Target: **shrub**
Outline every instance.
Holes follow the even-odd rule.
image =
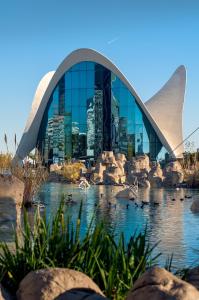
[[[12,158],[11,154],[8,153],[6,154],[1,153],[0,156],[0,171],[4,171],[8,169],[10,169],[11,165]]]
[[[81,170],[86,167],[84,165],[84,164],[80,162],[71,163],[69,162],[70,163],[65,163],[63,166],[63,172],[62,170],[63,175],[69,182],[73,182],[74,183],[80,179],[81,174]]]
[[[64,204],[62,201],[60,206],[51,223],[47,221],[46,217],[41,217],[38,210],[35,216],[34,226],[31,230],[26,211],[24,213],[24,228],[22,234],[23,239],[21,241],[16,232],[15,237],[15,251],[11,251],[6,243],[0,243],[0,278],[2,283],[10,290],[16,292],[20,282],[29,271],[51,267],[65,267],[77,270],[83,272],[92,278],[106,295],[112,299],[123,299],[126,293],[138,277],[143,274],[148,267],[154,264],[158,256],[152,257],[153,248],[147,243],[146,232],[133,235],[127,243],[121,233],[117,243],[113,231],[108,232],[103,222],[97,222],[94,227],[95,214],[84,235],[81,239],[80,237],[81,221],[81,215],[82,205],[80,205],[79,215],[75,224],[71,223],[71,218],[64,215],[65,209]]]

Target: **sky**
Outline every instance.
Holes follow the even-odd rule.
[[[37,85],[44,74],[57,68],[62,61],[69,53],[78,48],[92,48],[107,56],[121,71],[125,75],[141,98],[145,102],[161,88],[179,65],[185,65],[187,72],[187,82],[183,117],[184,139],[199,126],[199,0],[99,0],[70,1],[63,0],[0,0],[0,152],[5,151],[4,134],[7,135],[9,150],[14,152],[14,134],[19,142],[23,132]],[[199,147],[199,130],[190,140],[190,147]]]

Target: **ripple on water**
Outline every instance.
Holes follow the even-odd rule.
[[[164,265],[167,257],[173,253],[174,256],[173,261],[174,266],[179,267],[189,266],[199,260],[199,215],[191,212],[190,207],[192,202],[195,197],[199,197],[199,190],[173,189],[140,189],[138,197],[135,201],[114,198],[116,194],[123,187],[103,186],[93,186],[86,191],[80,189],[75,185],[69,185],[57,183],[46,183],[41,189],[36,198],[36,200],[46,205],[46,212],[49,219],[59,206],[62,195],[72,194],[73,199],[77,201],[77,205],[68,206],[68,211],[71,215],[73,220],[77,217],[79,204],[83,199],[82,224],[82,235],[84,230],[88,225],[96,208],[96,223],[103,218],[109,228],[114,228],[117,235],[123,231],[127,240],[135,231],[144,230],[147,223],[148,231],[148,236],[152,245],[159,242],[155,252],[158,253],[160,252],[164,254],[159,258],[160,264]],[[188,194],[194,195],[189,200],[184,196]],[[142,201],[150,203],[141,208]],[[2,234],[5,234],[5,228],[1,231],[0,227],[0,240]],[[182,202],[180,199],[184,199]]]

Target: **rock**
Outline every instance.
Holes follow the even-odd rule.
[[[120,177],[117,175],[112,173],[106,172],[105,171],[103,183],[106,185],[110,185],[119,184],[120,182]]]
[[[100,155],[97,160],[97,163],[101,163],[107,165],[117,164],[116,163],[115,157],[113,151],[103,151]]]
[[[0,175],[0,199],[7,198],[13,199],[14,205],[19,205],[21,208],[23,201],[24,187],[24,183],[20,180],[14,176],[10,175]]]
[[[152,165],[152,167],[150,171],[149,170],[148,179],[150,181],[151,187],[158,188],[162,186],[163,178],[163,172],[161,168],[159,163],[155,162],[153,162]]]
[[[164,269],[157,267],[153,267],[147,271],[137,280],[133,286],[133,288],[129,291],[127,295],[126,300],[144,300],[148,299],[159,300],[199,300],[199,293],[195,287],[188,283],[178,278],[169,272]]]
[[[148,156],[144,154],[145,155],[140,155],[132,158],[130,162],[129,169],[129,173],[133,172],[134,173],[146,172],[147,174],[150,170],[150,163],[149,158]]]
[[[71,292],[75,289],[88,289],[93,291],[99,295],[104,296],[98,286],[86,275],[80,272],[74,270],[62,268],[54,268],[50,269],[44,269],[32,272],[25,276],[25,277],[21,282],[18,289],[17,294],[17,300],[43,300],[66,299],[77,299],[72,296],[68,298],[61,297],[67,292]],[[84,298],[76,298],[79,300]]]
[[[183,182],[184,178],[184,173],[182,168],[178,160],[173,162],[169,162],[165,167],[163,171],[163,174],[165,178],[164,181],[164,185],[167,186],[175,186]]]
[[[118,192],[115,196],[116,198],[120,198],[131,199],[135,198],[137,195],[136,193],[131,190],[133,189],[127,188],[124,189]]]
[[[116,161],[120,161],[123,165],[126,163],[126,159],[125,154],[117,153],[116,152],[115,157]]]
[[[56,300],[104,300],[108,299],[100,295],[89,289],[72,289],[72,290],[64,292],[64,293],[57,297],[56,296]]]
[[[138,183],[139,187],[146,188],[150,188],[150,184],[149,180],[148,180],[145,178],[140,178],[142,179],[138,180]]]
[[[0,300],[12,300],[17,299],[13,296],[12,296],[0,283]]]
[[[59,171],[63,168],[63,166],[56,164],[51,164],[50,167],[50,172],[54,172]]]
[[[17,178],[11,175],[7,176],[3,175],[0,175],[0,229],[1,241],[8,242],[12,241],[13,239],[13,228],[19,229],[21,214],[21,209],[23,201],[24,185],[24,183]]]
[[[103,181],[103,174],[106,169],[106,166],[102,165],[101,161],[100,163],[99,161],[96,165],[96,166],[91,176],[91,180],[95,183],[102,183]]]
[[[187,274],[186,275],[186,281],[192,285],[199,290],[199,267],[195,267],[195,268],[189,270]]]
[[[194,199],[190,208],[193,213],[199,213],[199,199]]]

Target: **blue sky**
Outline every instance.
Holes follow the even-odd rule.
[[[179,65],[184,64],[187,70],[187,84],[183,120],[184,118],[184,133],[185,137],[199,125],[199,1],[195,0],[121,0],[102,0],[98,1],[92,0],[77,1],[59,0],[0,0],[0,7],[0,151],[5,151],[4,138],[4,133],[7,133],[10,150],[14,150],[14,133],[19,141],[23,131],[37,85],[43,75],[51,70],[55,70],[62,61],[69,53],[77,48],[89,47],[101,52],[114,62],[125,75],[131,83],[144,102],[160,89]],[[199,131],[192,139],[197,147],[199,147]]]

